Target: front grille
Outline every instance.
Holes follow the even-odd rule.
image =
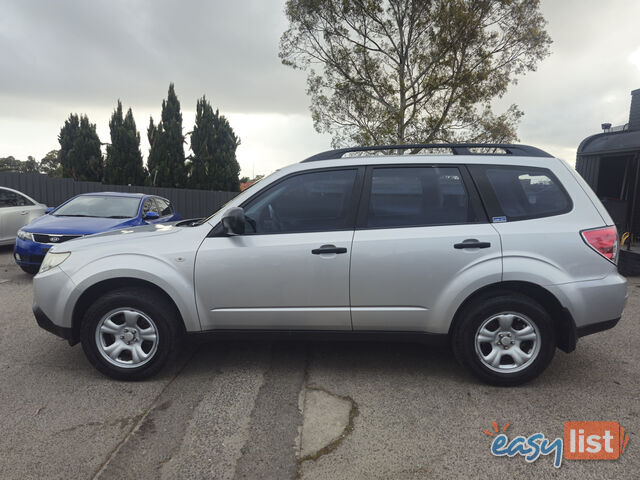
[[[49,243],[54,244],[61,243],[77,238],[82,237],[82,235],[73,235],[51,234],[33,234],[35,242],[42,243]]]

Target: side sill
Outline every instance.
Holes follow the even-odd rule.
[[[188,332],[187,336],[193,339],[217,341],[239,340],[262,341],[352,341],[415,343],[437,346],[445,346],[449,344],[447,334],[433,334],[422,332],[392,331],[355,331],[309,330],[268,330],[220,329],[200,332]]]

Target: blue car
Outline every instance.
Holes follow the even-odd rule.
[[[175,211],[169,200],[156,196],[134,193],[106,192],[97,192],[78,195],[44,215],[32,221],[18,231],[14,251],[14,257],[18,265],[26,272],[32,274],[37,273],[45,255],[51,246],[76,238],[106,231],[149,224],[177,221],[181,218]]]

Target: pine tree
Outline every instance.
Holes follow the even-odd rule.
[[[177,187],[182,188],[186,186],[186,171],[182,127],[182,116],[180,110],[180,104],[174,90],[174,84],[170,83],[167,100],[163,100],[161,119],[156,128],[151,117],[148,132],[149,142],[151,146],[147,163],[151,184],[162,187]]]
[[[140,149],[140,137],[130,108],[123,118],[122,105],[118,99],[117,109],[113,112],[110,123],[111,144],[107,146],[107,154],[105,164],[105,183],[120,185],[143,185],[146,175],[143,165],[142,156]]]
[[[197,101],[195,126],[191,138],[191,149],[193,153],[189,182],[190,188],[232,191],[239,191],[239,176],[240,168],[236,158],[236,150],[240,142],[227,120],[218,110],[214,113],[210,104],[204,96]]]
[[[95,124],[91,124],[86,115],[70,114],[69,118],[61,129],[58,139],[61,147],[59,153],[59,160],[62,167],[62,176],[82,181],[102,181],[103,173],[103,162],[100,139],[97,134]]]

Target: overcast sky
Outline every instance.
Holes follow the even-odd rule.
[[[109,140],[108,120],[118,98],[132,110],[142,137],[142,155],[147,156],[146,130],[150,116],[159,119],[162,99],[166,97],[169,82],[174,82],[182,108],[185,132],[193,126],[196,99],[204,94],[228,119],[243,142],[237,151],[243,175],[264,174],[330,147],[330,138],[314,132],[308,108],[305,74],[282,65],[278,57],[279,36],[288,26],[283,12],[284,0],[107,1],[0,0],[0,157],[10,155],[23,160],[30,154],[40,160],[51,149],[58,149],[57,134],[70,112],[86,113],[97,128],[102,142]],[[526,113],[518,129],[521,142],[535,145],[573,163],[577,146],[584,137],[599,131],[601,122],[627,123],[631,90],[640,88],[640,36],[637,24],[640,17],[640,3],[636,0],[545,0],[541,4],[553,42],[551,56],[539,64],[538,70],[523,77],[496,106],[503,109],[514,102]]]

